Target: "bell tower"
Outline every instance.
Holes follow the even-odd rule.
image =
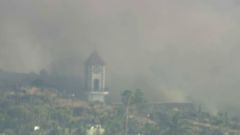
[[[97,51],[94,51],[87,60],[86,63],[86,78],[85,76],[86,82],[86,88],[88,91],[88,100],[91,102],[105,102],[105,96],[109,94],[108,93],[106,90],[106,64],[98,54]]]

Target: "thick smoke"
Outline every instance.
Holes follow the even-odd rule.
[[[221,108],[226,106],[236,108],[239,104],[239,97],[240,65],[238,61],[240,54],[238,53],[240,40],[238,36],[240,33],[240,3],[235,0],[200,0],[196,1],[188,0],[150,0],[146,1],[142,0],[124,0],[120,1],[114,0],[72,0],[68,1],[56,0],[43,0],[39,1],[25,0],[0,0],[0,68],[7,70],[21,72],[37,72],[43,68],[47,69],[51,72],[55,72],[67,75],[82,75],[84,61],[92,50],[96,48],[108,64],[109,78],[109,88],[115,96],[125,89],[132,89],[141,88],[150,96],[152,100],[160,101],[164,100],[173,101],[185,101],[190,99],[207,104],[215,108]]]

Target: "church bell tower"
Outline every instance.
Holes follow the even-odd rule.
[[[98,54],[97,51],[94,51],[87,60],[86,63],[86,87],[88,91],[88,100],[91,102],[105,102],[105,96],[109,94],[108,93],[106,90],[106,64]]]

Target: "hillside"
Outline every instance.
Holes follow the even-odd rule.
[[[90,103],[80,100],[76,97],[63,96],[62,93],[52,89],[45,89],[33,87],[24,91],[1,91],[0,104],[1,108],[0,115],[0,135],[32,135],[36,134],[49,135],[84,135],[90,127],[100,125],[104,130],[106,135],[123,135],[126,130],[126,125],[127,123],[128,134],[159,135],[183,135],[187,134],[192,135],[222,135],[227,134],[236,135],[240,135],[240,128],[239,119],[235,118],[230,118],[227,113],[219,113],[217,116],[197,109],[191,113],[187,113],[181,110],[176,109],[163,111],[150,111],[143,96],[132,97],[130,103],[124,105],[124,99],[123,104],[115,105],[96,103]],[[130,97],[122,95],[122,98],[130,101]],[[126,113],[126,106],[128,109],[128,113]]]

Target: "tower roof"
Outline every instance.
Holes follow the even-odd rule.
[[[95,50],[90,56],[87,60],[88,61],[86,61],[88,65],[105,65],[105,64],[104,60],[100,57],[97,51]]]

